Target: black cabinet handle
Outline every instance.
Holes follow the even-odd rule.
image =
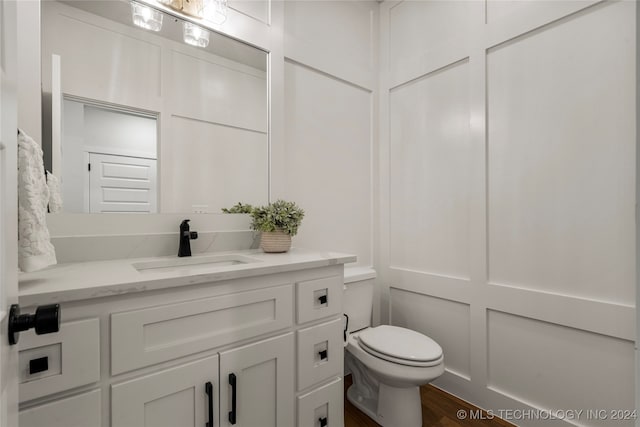
[[[231,385],[232,389],[232,409],[229,413],[229,420],[230,424],[235,425],[236,423],[236,396],[237,392],[236,381],[236,376],[234,373],[230,373],[232,374],[229,374],[229,384]]]
[[[206,382],[205,385],[205,389],[206,393],[208,396],[208,422],[206,423],[206,427],[214,427],[214,423],[213,416],[214,416],[213,409],[214,405],[213,396],[213,386],[211,382]]]
[[[343,313],[343,317],[344,316],[346,320],[345,325],[343,332],[344,342],[347,342],[347,336],[349,321],[349,316],[345,313]]]
[[[326,360],[328,355],[328,351],[327,350],[323,350],[318,352],[319,355],[321,360]]]
[[[324,427],[328,425],[328,422],[327,417],[324,417],[319,419],[319,423],[320,427]]]
[[[320,303],[320,304],[324,304],[327,303],[328,299],[328,297],[327,295],[323,295],[318,298],[318,299]]]

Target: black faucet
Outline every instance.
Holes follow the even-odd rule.
[[[189,223],[190,219],[184,219],[180,225],[180,229],[179,248],[178,257],[191,256],[190,239],[198,239],[198,233],[190,231]]]

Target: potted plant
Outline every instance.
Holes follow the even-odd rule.
[[[291,246],[291,237],[296,235],[299,227],[304,216],[304,211],[293,202],[289,202],[282,200],[278,200],[265,206],[255,207],[250,212],[252,219],[251,227],[255,230],[262,232],[260,246],[265,252],[272,253],[276,253],[287,252]]]

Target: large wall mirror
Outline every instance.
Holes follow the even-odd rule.
[[[269,176],[268,89],[267,54],[263,51],[211,31],[195,30],[176,16],[164,14],[158,31],[141,28],[133,24],[132,13],[136,4],[121,0],[99,1],[41,1],[42,70],[45,128],[54,130],[43,135],[46,167],[60,178],[64,212],[105,213],[215,213],[240,201],[261,205],[268,201]]]

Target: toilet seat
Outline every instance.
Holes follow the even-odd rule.
[[[372,355],[387,361],[408,366],[423,367],[435,366],[442,363],[443,355],[442,348],[432,339],[420,333],[409,329],[387,325],[383,325],[376,327],[367,329],[361,332],[358,336],[358,340],[360,345],[363,350]]]

